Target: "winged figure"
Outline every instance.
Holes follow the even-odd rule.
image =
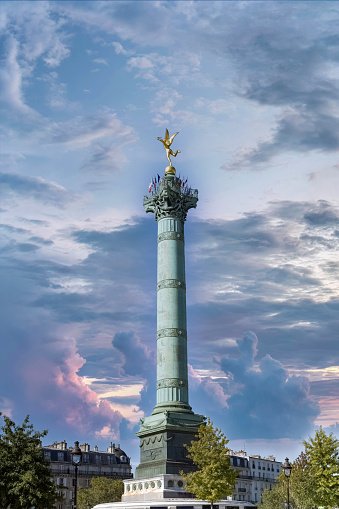
[[[166,156],[170,164],[170,166],[172,166],[172,162],[171,161],[170,156],[176,157],[179,152],[180,154],[180,150],[175,151],[174,153],[170,147],[175,137],[178,133],[173,134],[170,138],[168,130],[166,128],[165,139],[163,139],[159,137],[157,137],[158,140],[162,142],[166,151]]]

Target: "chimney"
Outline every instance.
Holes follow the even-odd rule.
[[[115,449],[115,444],[113,444],[112,441],[110,445],[107,449],[107,452],[112,453],[114,453]]]
[[[98,452],[98,446],[94,446],[94,451],[97,452]]]

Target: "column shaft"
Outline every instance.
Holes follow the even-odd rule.
[[[184,224],[178,217],[168,217],[158,220],[158,256],[157,279],[157,407],[162,406],[188,407],[188,381],[187,358],[187,335],[185,267]]]

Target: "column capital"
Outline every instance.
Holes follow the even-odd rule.
[[[145,211],[154,213],[156,222],[163,218],[172,217],[177,218],[184,223],[189,209],[196,208],[198,199],[198,190],[185,187],[180,179],[172,175],[167,175],[161,179],[156,190],[154,190],[150,196],[144,196],[143,204]]]

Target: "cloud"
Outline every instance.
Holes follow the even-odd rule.
[[[104,174],[120,172],[125,164],[128,160],[121,148],[121,146],[113,145],[104,145],[100,143],[95,143],[93,146],[92,153],[84,165],[83,163],[82,169]],[[136,139],[131,137],[127,138],[125,142],[122,141],[121,145],[125,143],[130,143]]]
[[[228,403],[227,419],[229,432],[232,438],[248,437],[253,438],[297,438],[304,435],[311,427],[313,421],[319,412],[319,406],[310,396],[310,387],[307,377],[289,375],[280,362],[267,355],[260,359],[257,367],[255,363],[257,355],[257,337],[252,331],[245,333],[242,339],[237,341],[238,347],[238,357],[236,358],[225,355],[218,360],[220,367],[229,378],[227,384],[227,389],[231,394]],[[240,418],[246,414],[246,424]]]
[[[122,370],[123,374],[132,376],[139,375],[144,375],[148,372],[150,364],[154,364],[154,359],[152,359],[151,354],[147,346],[141,343],[140,339],[136,337],[133,332],[120,332],[115,334],[112,343],[113,347],[119,350],[123,359]]]
[[[37,59],[42,57],[46,64],[50,67],[58,66],[62,61],[69,56],[70,52],[67,46],[67,38],[62,29],[64,21],[55,10],[52,11],[48,3],[35,3],[31,5],[27,3],[22,3],[18,6],[8,2],[3,6],[6,21],[5,30],[9,33],[20,34],[20,41],[22,58],[26,63],[33,64]]]
[[[40,177],[31,177],[22,175],[15,173],[10,173],[0,172],[0,183],[11,193],[27,197],[31,197],[44,203],[48,203],[55,206],[63,207],[75,199],[75,195],[70,192],[60,185],[56,183],[47,181]]]
[[[102,58],[96,58],[92,60],[94,61],[92,62],[98,63],[96,64],[101,64],[106,66],[110,65],[107,62],[107,60]]]
[[[201,108],[207,109],[212,115],[223,115],[228,114],[236,108],[235,104],[228,100],[224,99],[217,99],[211,100],[201,97],[195,101],[196,107]]]
[[[148,58],[144,57],[133,57],[128,60],[127,64],[130,69],[134,67],[140,69],[148,69],[153,67],[155,65]]]
[[[276,5],[264,3],[259,6],[248,5],[242,12],[238,12],[224,35],[220,34],[220,25],[215,24],[219,29],[214,42],[219,40],[225,59],[229,54],[237,70],[234,83],[235,93],[242,98],[265,107],[270,106],[276,108],[276,121],[267,140],[259,140],[256,146],[248,147],[245,153],[240,151],[228,162],[224,165],[222,169],[262,168],[262,164],[285,152],[295,152],[304,153],[312,151],[332,152],[339,150],[338,121],[334,106],[339,100],[339,83],[334,70],[337,64],[337,54],[338,40],[335,27],[339,14],[331,8],[332,23],[328,24],[327,14],[315,3],[305,17],[304,5],[294,4],[292,11],[287,9],[287,5],[279,4],[279,17],[276,16]]]
[[[321,415],[312,397],[320,402],[324,395],[321,383],[310,387],[307,379],[293,375],[307,367],[324,368],[337,362],[334,355],[339,312],[338,289],[333,275],[339,239],[334,235],[336,208],[328,202],[274,202],[262,213],[249,213],[233,220],[191,221],[186,231],[188,318],[188,337],[190,361],[190,400],[195,412],[210,414],[217,425],[227,427],[232,437],[275,436],[273,428],[282,433],[280,424],[270,418],[264,404],[272,399],[274,386],[282,408],[288,416],[294,410],[295,437],[307,432],[313,419]],[[63,239],[62,249],[77,252],[80,247],[82,256],[66,263],[51,261],[46,250],[2,253],[2,263],[12,283],[1,286],[7,307],[3,309],[4,336],[14,338],[5,348],[9,366],[20,348],[19,373],[23,372],[29,381],[22,408],[26,408],[28,401],[35,415],[43,415],[47,422],[54,422],[61,396],[68,402],[60,417],[69,420],[63,425],[72,429],[79,415],[89,411],[88,433],[104,436],[111,425],[118,434],[120,414],[128,416],[135,406],[138,412],[150,413],[155,405],[156,383],[155,351],[156,347],[156,250],[149,249],[156,239],[156,224],[152,218],[132,218],[115,229],[92,218],[86,224],[86,229],[66,228],[58,231],[58,242]],[[103,405],[82,384],[84,376],[101,380],[110,378],[112,384],[143,384],[140,396],[112,398]],[[50,232],[50,225],[28,221],[30,231],[5,230],[13,242],[41,247],[45,241],[57,239]],[[6,364],[1,375],[15,382],[2,396],[12,401],[18,383],[17,372],[9,373]],[[252,416],[239,426],[240,415],[247,409]],[[38,362],[42,366],[35,386],[33,382]],[[255,391],[259,393],[258,408],[252,408]],[[252,333],[239,340],[247,329],[255,330],[260,340]],[[24,330],[12,317],[23,316]],[[109,408],[119,412],[111,421]],[[42,410],[39,406],[44,397],[48,403]],[[45,384],[50,396],[42,392]],[[213,357],[217,358],[217,369],[213,364]],[[286,429],[287,436],[292,436],[292,430]]]
[[[120,42],[114,41],[113,40],[112,45],[117,55],[118,54],[127,55],[127,56],[132,54],[133,52],[125,49]]]
[[[46,99],[48,104],[51,108],[60,109],[69,108],[71,109],[75,107],[75,104],[71,104],[67,99],[67,87],[66,83],[58,82],[58,72],[52,71],[44,74],[40,79],[48,85],[49,89]]]
[[[5,62],[0,72],[0,78],[2,86],[2,101],[10,106],[20,113],[35,117],[36,113],[30,107],[25,104],[22,89],[22,70],[18,62],[19,42],[13,37],[9,37],[5,44],[5,49],[7,52]]]
[[[132,128],[128,126],[124,126],[114,113],[106,112],[102,112],[91,116],[85,117],[79,116],[67,121],[54,124],[51,128],[48,134],[48,141],[51,143],[62,143],[74,148],[85,147],[94,141],[104,137],[123,137],[131,134]]]
[[[321,200],[323,201],[319,201],[319,206],[315,210],[306,212],[304,215],[304,219],[311,225],[316,227],[337,226],[339,225],[339,215],[336,210],[333,210],[328,202]]]
[[[0,412],[4,415],[10,418],[12,418],[13,412],[13,402],[12,402],[8,399],[4,397],[0,397]]]
[[[24,279],[11,267],[2,277],[2,288],[6,293],[6,302],[2,301],[1,310],[4,336],[12,339],[6,350],[6,356],[1,356],[1,379],[6,381],[6,398],[10,400],[15,398],[16,405],[15,412],[27,412],[28,407],[33,421],[38,417],[42,419],[47,427],[57,425],[59,434],[72,430],[84,438],[93,435],[108,425],[112,431],[112,438],[117,438],[122,417],[118,411],[113,410],[108,401],[101,400],[84,382],[83,378],[78,373],[86,363],[85,359],[78,354],[74,332],[79,338],[79,331],[63,329],[53,320],[53,316],[40,310],[33,313],[31,308],[23,298],[18,299],[19,294],[31,297],[38,291],[39,278]],[[15,309],[20,315],[22,320],[20,324],[14,317]]]
[[[5,104],[29,120],[41,121],[40,114],[26,104],[23,91],[23,79],[27,83],[33,76],[33,71],[39,59],[43,59],[44,63],[49,67],[57,67],[61,61],[68,57],[70,52],[65,43],[64,35],[60,29],[63,24],[54,11],[53,15],[47,3],[37,2],[31,5],[23,2],[15,5],[8,2],[2,5],[4,23],[2,29],[5,40],[5,60],[0,76],[3,91],[2,98]]]
[[[262,163],[269,161],[281,152],[287,153],[292,151],[303,153],[312,150],[317,150],[325,152],[336,152],[339,148],[339,119],[331,115],[313,111],[311,112],[304,109],[294,107],[284,111],[273,130],[269,140],[259,143],[257,147],[253,147],[242,150],[236,154],[231,162],[222,166],[222,169],[229,170],[240,170],[251,165],[255,168],[263,169]]]

